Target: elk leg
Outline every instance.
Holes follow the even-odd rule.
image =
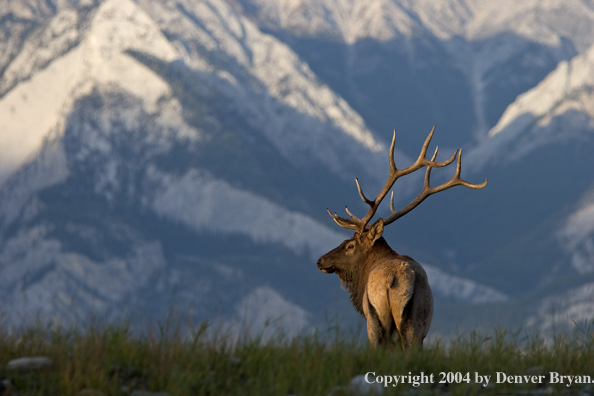
[[[411,323],[414,319],[411,314],[413,306],[415,287],[415,273],[409,266],[402,266],[394,277],[388,291],[388,298],[394,323],[399,336],[402,348],[405,349],[411,345],[411,338],[414,338],[414,330],[415,324]]]
[[[416,322],[415,324],[413,315],[415,294],[413,294],[403,308],[401,314],[401,319],[400,326],[397,326],[399,330],[400,340],[403,350],[411,346],[420,342],[421,347],[422,345],[422,338],[419,340],[415,330],[417,330]]]
[[[392,335],[394,327],[393,320],[385,324],[381,323],[381,322],[374,307],[370,305],[369,310],[370,314],[367,318],[367,331],[368,337],[370,344],[375,346],[382,345],[388,345],[393,344]]]
[[[372,345],[384,345],[393,343],[392,336],[395,327],[386,293],[381,297],[376,294],[373,289],[364,294],[363,303],[363,309],[367,322],[367,330],[369,341]]]
[[[415,291],[403,309],[400,329],[401,337],[401,342],[404,347],[415,345],[422,347],[430,325],[432,320],[433,312],[433,301],[431,293],[419,285],[416,285]]]

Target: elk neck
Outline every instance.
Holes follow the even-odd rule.
[[[339,275],[344,287],[350,294],[350,298],[354,306],[359,313],[363,315],[362,303],[370,271],[379,263],[382,262],[387,258],[399,254],[392,250],[383,237],[380,237],[374,244],[363,261],[351,271],[343,272]]]

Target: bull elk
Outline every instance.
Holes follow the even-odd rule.
[[[435,129],[434,126],[422,146],[420,155],[414,163],[405,169],[397,169],[394,161],[395,131],[390,148],[389,157],[390,172],[387,181],[375,199],[371,200],[365,196],[357,178],[356,183],[361,198],[370,207],[366,215],[360,219],[351,213],[347,206],[346,211],[350,218],[343,218],[326,210],[339,226],[356,231],[353,237],[343,242],[337,247],[320,258],[317,263],[318,268],[326,273],[336,273],[349,293],[352,302],[357,311],[366,318],[369,342],[373,345],[393,345],[396,332],[403,349],[415,345],[421,346],[428,332],[433,316],[433,298],[426,273],[422,266],[410,257],[398,254],[389,247],[382,235],[384,227],[408,213],[431,195],[459,185],[474,189],[480,189],[487,185],[487,180],[481,184],[472,184],[461,179],[461,150],[457,150],[449,160],[436,163],[437,147],[431,160],[426,159],[426,153]],[[404,208],[396,212],[392,193],[390,205],[391,215],[385,218],[379,218],[372,224],[368,225],[382,201],[398,178],[412,173],[427,166],[422,192]],[[430,175],[432,168],[444,167],[453,162],[457,156],[457,166],[455,174],[450,180],[436,187],[430,187]]]

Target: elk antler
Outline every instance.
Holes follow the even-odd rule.
[[[487,185],[487,180],[481,184],[472,184],[465,181],[460,178],[461,166],[461,150],[457,150],[452,157],[445,161],[441,162],[434,162],[438,151],[437,147],[431,160],[426,159],[426,153],[435,129],[434,126],[423,144],[420,155],[414,163],[405,169],[399,170],[395,167],[394,156],[395,139],[396,137],[395,130],[390,148],[389,159],[390,169],[390,173],[384,186],[378,195],[373,201],[366,198],[357,179],[356,180],[357,187],[362,200],[370,206],[368,213],[361,219],[357,218],[345,207],[346,211],[351,219],[340,217],[335,213],[333,214],[327,209],[330,215],[338,225],[344,228],[352,229],[360,233],[364,231],[368,223],[375,214],[379,205],[390,190],[397,179],[401,177],[409,174],[427,165],[425,177],[424,187],[420,194],[408,205],[404,208],[397,212],[394,210],[393,201],[393,192],[391,199],[390,207],[392,215],[384,219],[384,225],[387,225],[408,213],[429,196],[433,194],[455,186],[460,185],[474,189],[480,189]],[[454,176],[446,182],[436,187],[432,187],[429,185],[431,168],[448,166],[458,156],[456,172]]]

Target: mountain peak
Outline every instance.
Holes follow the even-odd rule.
[[[144,99],[148,108],[155,108],[156,101],[170,93],[167,85],[153,72],[126,54],[126,50],[136,50],[156,55],[166,60],[175,60],[176,53],[149,17],[131,1],[108,0],[100,5],[95,13],[91,14],[87,29],[81,31],[77,12],[69,8],[59,11],[26,45],[4,72],[3,86],[13,86],[0,101],[0,144],[3,154],[0,158],[0,186],[17,169],[39,152],[47,135],[58,136],[63,132],[65,111],[80,97],[87,94],[98,84],[115,84]],[[39,50],[39,45],[43,45],[43,50]]]
[[[592,107],[592,89],[594,89],[594,44],[584,53],[578,55],[569,62],[564,61],[540,83],[533,89],[519,96],[516,101],[507,108],[497,125],[488,133],[491,138],[509,126],[511,122],[522,114],[531,114],[534,119],[538,119],[539,125],[547,125],[553,117],[571,108],[587,113],[594,117],[594,107]]]
[[[232,0],[243,5],[245,12],[256,18],[262,26],[277,30],[282,29],[301,37],[314,37],[340,40],[348,44],[367,38],[382,41],[391,40],[403,37],[412,38],[428,33],[444,41],[459,37],[478,41],[507,32],[512,32],[536,42],[558,47],[563,36],[575,38],[579,51],[589,47],[594,41],[594,9],[588,2],[577,0],[569,2],[562,0],[529,0],[519,4],[511,0],[497,2],[457,0],[422,0],[418,1],[386,0],[363,1],[349,0]]]

